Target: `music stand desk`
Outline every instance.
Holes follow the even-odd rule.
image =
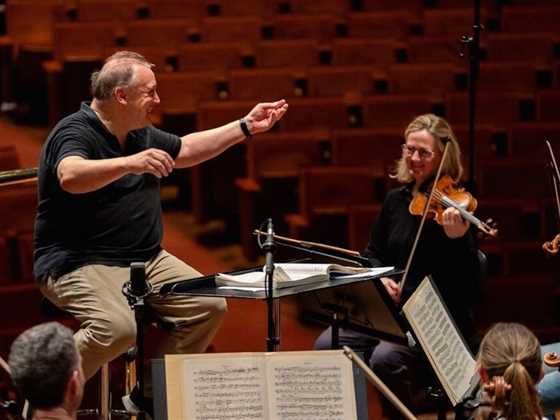
[[[215,275],[211,275],[167,284],[162,287],[159,295],[166,296],[174,294],[196,296],[234,298],[255,299],[262,300],[267,298],[265,289],[259,290],[243,290],[242,286],[234,289],[217,287],[215,281]],[[336,278],[305,284],[274,289],[273,298],[279,298],[341,286],[347,285],[359,282],[368,281],[381,277],[389,277],[402,274],[401,270],[393,270],[376,275],[355,278]],[[259,268],[253,271],[260,270]]]

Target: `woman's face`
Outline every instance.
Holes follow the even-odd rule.
[[[406,137],[406,142],[403,146],[403,155],[409,171],[414,180],[416,185],[419,185],[433,174],[438,166],[441,158],[440,153],[437,147],[435,138],[426,130],[412,132]]]

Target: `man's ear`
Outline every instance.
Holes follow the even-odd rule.
[[[83,387],[84,385],[78,369],[75,369],[72,373],[68,382],[66,388],[65,400],[70,404],[77,407],[80,405],[83,394]]]
[[[114,89],[114,96],[116,100],[118,103],[123,105],[127,104],[127,95],[125,91],[124,87],[120,86]]]

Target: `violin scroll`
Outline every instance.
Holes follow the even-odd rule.
[[[558,234],[550,241],[545,242],[542,246],[543,250],[548,253],[552,255],[553,255],[557,254],[560,248],[560,234]]]
[[[560,354],[559,354],[555,352],[549,352],[544,354],[543,360],[546,365],[550,367],[556,368],[560,367]]]

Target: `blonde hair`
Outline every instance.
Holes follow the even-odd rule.
[[[504,414],[507,419],[524,420],[533,420],[542,418],[542,413],[539,404],[537,391],[535,385],[540,380],[542,369],[542,359],[539,341],[531,331],[523,325],[515,323],[496,323],[487,333],[481,343],[478,356],[478,365],[487,372],[488,377],[502,376],[507,384],[511,384],[511,391],[509,403],[505,408]]]
[[[446,160],[443,164],[442,171],[442,175],[448,175],[457,183],[460,179],[463,172],[463,168],[461,162],[461,154],[458,142],[449,124],[444,118],[431,114],[423,114],[415,118],[407,127],[404,132],[405,141],[411,133],[424,130],[431,134],[435,140],[437,150],[442,154],[445,144],[445,140],[449,139],[449,146]],[[406,160],[403,154],[400,159],[396,161],[394,169],[389,177],[397,179],[400,183],[408,183],[414,180],[406,163]]]

